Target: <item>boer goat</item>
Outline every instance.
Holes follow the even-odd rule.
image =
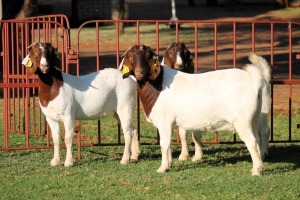
[[[165,66],[187,73],[194,73],[194,65],[193,58],[190,52],[184,43],[178,43],[174,42],[168,46],[163,55],[163,59],[161,63],[161,65]],[[195,154],[192,160],[193,162],[198,161],[202,159],[203,155],[201,144],[201,135],[200,131],[196,130],[194,132],[193,130],[192,138],[195,145]],[[179,157],[179,160],[183,161],[188,159],[189,155],[188,147],[186,137],[186,130],[179,127],[178,130],[181,142],[181,153]]]
[[[163,59],[161,65],[168,66],[172,68],[186,73],[190,73],[190,74],[194,73],[194,65],[193,58],[190,52],[187,48],[184,43],[178,43],[174,42],[168,46],[163,55]]]
[[[187,48],[184,43],[179,43],[173,42],[175,43],[170,44],[166,50],[163,55],[163,59],[161,65],[167,66],[180,71],[188,73],[194,73],[193,59],[190,52]],[[262,160],[264,160],[268,153],[268,146],[270,129],[268,125],[268,115],[270,111],[271,100],[270,89],[270,84],[269,82],[271,77],[267,75],[264,86],[262,90],[262,105],[261,112],[259,118],[259,130],[258,132],[261,139],[260,145],[261,155]],[[193,140],[195,144],[195,155],[193,161],[201,160],[202,156],[202,150],[200,145],[201,143],[201,133],[198,131],[193,131]],[[186,130],[179,128],[179,133],[182,145],[182,150],[180,155],[179,160],[186,160],[188,156],[188,149],[186,139]],[[252,58],[251,62],[255,64],[259,64],[259,59],[254,59],[258,57],[250,57]]]
[[[167,67],[161,66],[154,51],[150,47],[142,45],[134,45],[125,52],[123,67],[128,69],[123,71],[123,77],[128,78],[131,74],[136,78],[138,85],[138,93],[143,104],[145,113],[148,118],[159,131],[162,156],[162,163],[156,172],[164,172],[170,169],[172,162],[172,156],[170,147],[171,141],[172,126],[175,125],[186,130],[205,130],[214,131],[227,130],[238,133],[240,138],[245,144],[250,153],[253,162],[252,175],[260,175],[263,169],[263,165],[260,154],[260,138],[258,134],[258,118],[261,110],[262,98],[262,89],[265,81],[270,74],[270,68],[266,61],[261,57],[256,56],[253,52],[249,54],[250,60],[258,60],[258,64],[248,64],[243,70],[234,68],[214,71],[200,74],[187,74]]]
[[[136,130],[133,124],[133,116],[136,103],[136,81],[132,79],[122,79],[122,73],[117,69],[107,69],[81,76],[74,76],[64,73],[57,69],[60,65],[60,61],[56,55],[54,47],[49,43],[32,43],[29,47],[29,54],[22,62],[27,69],[29,75],[34,74],[38,74],[39,84],[39,103],[42,110],[51,129],[54,147],[54,156],[50,164],[55,166],[60,164],[60,134],[59,121],[63,122],[65,130],[65,143],[67,151],[64,166],[68,167],[73,165],[73,159],[72,142],[74,134],[74,125],[75,119],[82,120],[97,120],[103,117],[112,115],[118,119],[123,130],[125,141],[125,147],[122,159],[120,164],[126,164],[131,160],[138,160],[139,152],[139,144]]]

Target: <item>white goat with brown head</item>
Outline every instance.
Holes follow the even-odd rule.
[[[37,74],[39,79],[39,100],[41,109],[44,114],[51,129],[54,146],[54,156],[51,162],[52,167],[60,164],[60,134],[59,121],[63,122],[65,130],[65,143],[67,151],[64,165],[67,167],[73,165],[73,161],[72,142],[74,134],[74,125],[75,119],[82,120],[97,120],[102,117],[112,115],[118,119],[123,130],[125,141],[125,147],[122,159],[120,164],[127,164],[130,159],[138,160],[139,152],[139,144],[136,131],[133,124],[133,116],[136,105],[136,82],[132,79],[122,79],[122,73],[117,69],[107,69],[81,76],[74,76],[61,72],[58,68],[61,62],[57,57],[54,47],[49,43],[33,43],[29,48],[29,55],[24,59],[23,63],[26,67],[29,74]]]
[[[233,132],[237,132],[240,138],[246,145],[250,153],[253,162],[252,175],[260,175],[262,171],[263,166],[260,154],[260,138],[258,134],[258,119],[262,103],[262,90],[266,76],[270,76],[270,67],[264,59],[253,54],[249,55],[250,61],[254,57],[259,59],[260,63],[247,65],[244,70],[238,69],[227,69],[198,74],[187,74],[167,67],[161,66],[154,51],[149,46],[139,45],[134,45],[127,50],[124,56],[123,67],[128,68],[122,77],[126,78],[132,75],[136,78],[138,85],[138,92],[145,109],[145,113],[148,118],[158,130],[160,135],[160,143],[162,155],[162,162],[157,172],[165,172],[172,166],[171,141],[172,128],[174,125],[187,130],[206,130],[213,131],[228,130]]]

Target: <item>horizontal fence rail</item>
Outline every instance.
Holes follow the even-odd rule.
[[[76,70],[77,75],[86,73],[108,67],[115,67],[119,65],[121,56],[127,48],[134,44],[143,44],[151,46],[161,58],[164,51],[171,42],[184,42],[189,48],[194,56],[195,70],[199,73],[212,70],[241,67],[245,64],[250,62],[247,60],[248,52],[254,52],[265,57],[272,66],[273,71],[272,76],[272,107],[270,115],[271,133],[270,142],[298,142],[300,138],[297,134],[297,124],[300,121],[293,121],[293,116],[299,108],[299,90],[300,78],[298,58],[299,47],[298,43],[299,39],[299,23],[286,21],[226,21],[222,20],[204,21],[194,21],[180,20],[176,21],[164,20],[124,20],[120,21],[106,20],[94,20],[83,23],[77,31],[77,49],[79,61]],[[283,133],[274,129],[274,114],[278,116],[278,111],[286,117],[287,122],[287,126]],[[86,62],[81,55],[86,56],[88,53],[85,45],[86,29],[90,31],[89,39],[95,41],[93,45],[89,45],[88,49],[93,49],[94,53],[89,55],[93,62]],[[206,143],[230,143],[238,142],[235,134],[232,140],[220,140],[216,134],[211,141],[206,141]],[[284,92],[286,100],[284,109],[278,108],[274,104],[280,103],[276,94]],[[120,29],[120,23],[126,24],[123,33]],[[180,144],[178,136],[173,143]],[[274,132],[278,135],[285,136],[276,138]]]
[[[0,149],[52,148],[49,129],[42,113],[39,108],[36,89],[38,85],[35,78],[28,78],[25,71],[20,65],[21,59],[26,56],[27,51],[26,47],[33,41],[52,42],[54,46],[58,48],[62,62],[62,70],[73,75],[82,75],[108,67],[117,68],[124,53],[129,46],[136,44],[145,44],[154,49],[161,59],[164,51],[171,42],[184,42],[193,55],[196,73],[227,68],[240,68],[249,62],[247,58],[248,52],[254,52],[265,57],[272,66],[272,80],[271,84],[272,106],[270,114],[270,123],[271,131],[270,142],[300,142],[298,126],[300,119],[295,117],[300,111],[300,80],[299,59],[300,24],[296,22],[282,21],[229,21],[215,20],[211,21],[187,20],[94,20],[85,22],[76,30],[70,29],[68,21],[64,16],[48,16],[19,21],[1,21],[2,29],[2,38],[3,78],[0,87],[3,91],[3,134]],[[81,146],[108,145],[117,145],[124,144],[119,126],[108,125],[106,121],[102,119],[90,124],[80,121],[76,127],[79,156]],[[142,105],[138,104],[136,119],[141,144],[159,144],[157,130],[145,122],[142,112]],[[224,133],[216,133],[214,134],[204,134],[204,143],[235,143],[240,141],[235,135]],[[276,116],[284,118],[285,124],[284,129],[276,123]],[[23,135],[18,144],[10,144],[10,138],[19,137],[15,135]],[[173,144],[180,144],[179,138],[174,133]],[[112,137],[107,132],[118,132]]]

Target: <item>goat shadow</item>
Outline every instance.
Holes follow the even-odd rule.
[[[203,147],[203,152],[204,156],[202,162],[194,163],[177,167],[176,171],[191,169],[195,168],[195,164],[196,165],[200,166],[198,167],[216,166],[216,167],[221,166],[233,165],[242,162],[252,162],[250,154],[244,144],[240,144],[236,145],[224,146],[213,148],[205,148],[208,146]],[[289,167],[283,166],[276,166],[275,169],[266,167],[265,166],[263,174],[267,175],[270,174],[277,174],[293,170],[296,170],[300,168],[300,146],[295,144],[276,145],[270,144],[269,149],[269,154],[264,162],[264,166],[268,165],[272,165],[278,163],[285,163],[290,165]],[[176,152],[173,152],[173,158],[177,159],[180,154],[180,150]],[[193,155],[195,151],[190,151],[189,154]]]
[[[205,145],[203,149],[203,160],[198,162],[191,162],[191,158],[188,159],[188,161],[177,161],[180,154],[180,146],[173,148],[175,146],[172,146],[173,166],[170,171],[181,171],[198,168],[209,167],[220,167],[225,166],[234,165],[240,162],[249,162],[249,165],[252,165],[251,157],[245,145],[243,144],[236,144],[234,145],[213,145],[213,148],[209,145]],[[279,174],[285,172],[296,170],[300,168],[300,146],[296,144],[270,144],[269,150],[269,154],[264,163],[265,168],[263,172],[264,175],[270,175]],[[89,161],[77,162],[76,166],[83,165],[87,162],[106,162],[110,160],[120,161],[122,157],[123,152],[123,148],[121,148],[113,153],[109,153],[101,152],[101,150],[89,150],[89,154],[93,154]],[[142,162],[145,160],[161,161],[161,156],[160,149],[159,145],[155,145],[151,146],[141,146],[141,154],[137,163]],[[283,164],[284,163],[290,166],[283,165],[285,166],[277,165],[274,167],[266,167],[277,163]],[[148,148],[147,153],[143,152],[143,148]],[[191,157],[194,153],[193,149],[189,153]]]

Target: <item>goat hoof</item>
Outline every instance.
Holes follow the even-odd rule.
[[[178,159],[180,161],[186,161],[188,159],[189,155],[183,155],[181,153]]]
[[[50,165],[54,167],[54,166],[58,166],[60,163],[60,159],[53,158],[50,163]]]
[[[194,156],[192,160],[192,162],[200,162],[202,159],[202,157],[200,157]]]
[[[252,174],[250,175],[254,176],[258,176],[262,175],[258,172],[252,172]]]
[[[138,159],[132,159],[131,158],[130,163],[138,163]]]
[[[73,166],[73,161],[65,161],[64,165],[65,167],[69,167]]]
[[[164,167],[160,167],[159,170],[158,168],[156,172],[159,173],[163,173],[168,171],[169,170]]]
[[[262,172],[262,167],[257,167],[259,168],[255,169],[254,168],[251,170],[252,176],[260,176]]]
[[[137,156],[132,156],[131,155],[130,160],[138,160],[139,156],[140,155],[135,155]]]
[[[122,159],[120,162],[120,164],[125,165],[129,163],[129,160],[127,159]]]

